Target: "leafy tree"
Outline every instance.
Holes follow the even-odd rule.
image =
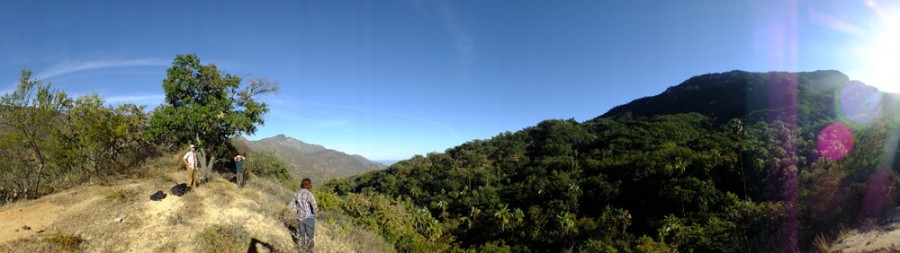
[[[213,64],[202,65],[199,58],[194,54],[175,56],[172,67],[167,70],[167,77],[163,81],[163,87],[166,95],[164,104],[156,108],[150,121],[148,132],[152,138],[176,145],[190,143],[198,146],[198,165],[205,176],[219,157],[223,157],[229,148],[229,138],[241,134],[254,134],[257,126],[264,123],[263,117],[269,110],[267,104],[256,100],[258,95],[277,92],[277,84],[262,78],[251,80],[248,85],[241,87],[242,78],[231,74],[224,74]]]
[[[502,204],[497,206],[497,208],[494,214],[494,216],[499,222],[501,226],[501,231],[505,231],[506,225],[508,225],[514,217],[513,218],[513,213],[511,213],[508,207],[508,204]]]
[[[253,154],[254,159],[250,159],[248,163],[245,166],[245,170],[260,176],[265,176],[274,178],[282,182],[286,182],[292,179],[289,169],[290,165],[280,159],[274,154],[271,152],[264,151]],[[295,191],[300,189],[291,189]]]
[[[143,151],[148,145],[144,139],[144,132],[149,117],[143,110],[144,106],[136,106],[132,104],[125,104],[115,107],[103,105],[103,99],[95,94],[80,97],[75,101],[74,105],[66,114],[66,123],[61,135],[64,141],[60,144],[64,147],[63,162],[67,167],[81,171],[89,177],[112,173],[118,168],[126,167],[142,159],[144,155],[137,157],[133,154]],[[130,154],[135,159],[126,159]]]
[[[2,124],[9,129],[2,136],[2,141],[7,147],[17,149],[24,146],[24,150],[11,153],[16,157],[7,157],[6,161],[13,160],[25,160],[21,163],[18,163],[6,169],[11,170],[17,168],[20,173],[16,173],[16,183],[24,193],[26,198],[33,198],[39,196],[42,181],[47,175],[46,169],[51,166],[58,167],[53,160],[55,153],[59,152],[59,133],[61,125],[61,114],[71,107],[72,101],[65,93],[51,88],[49,83],[45,85],[40,81],[31,77],[31,70],[23,69],[21,73],[21,77],[16,89],[0,97],[0,107],[2,107]]]

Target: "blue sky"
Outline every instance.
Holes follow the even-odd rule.
[[[225,73],[264,77],[280,83],[280,93],[262,98],[272,106],[265,124],[250,140],[281,134],[375,160],[405,159],[419,153],[438,152],[473,139],[486,139],[505,131],[516,131],[547,119],[590,120],[614,106],[639,98],[654,95],[695,75],[738,69],[752,71],[809,71],[833,68],[882,89],[895,92],[900,66],[900,26],[894,1],[663,1],[335,1],[0,1],[0,91],[11,91],[23,67],[30,68],[37,77],[74,96],[97,93],[111,104],[132,103],[154,106],[162,103],[165,72],[176,54],[196,53],[204,63],[214,63]]]

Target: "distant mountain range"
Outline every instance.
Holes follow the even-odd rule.
[[[233,143],[239,147],[243,146],[257,152],[270,152],[292,166],[291,173],[298,178],[308,177],[320,183],[332,178],[345,177],[361,174],[368,171],[386,168],[384,164],[371,161],[360,155],[351,155],[315,144],[311,144],[283,135],[278,135],[273,137],[266,138],[256,141],[251,141],[241,137],[233,138]]]
[[[395,163],[399,162],[401,160],[374,160],[374,162],[376,162],[386,166],[390,166],[394,164]]]

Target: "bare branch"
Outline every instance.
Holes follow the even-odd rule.
[[[278,93],[278,83],[270,80],[264,77],[257,77],[250,81],[248,89],[248,95],[251,97],[261,94],[272,93]]]

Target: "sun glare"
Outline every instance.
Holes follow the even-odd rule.
[[[869,85],[876,87],[883,91],[896,93],[900,93],[900,17],[884,15],[886,13],[881,13],[881,23],[879,28],[873,37],[868,47],[862,50],[861,54],[863,62],[860,72],[861,76],[855,77]]]

